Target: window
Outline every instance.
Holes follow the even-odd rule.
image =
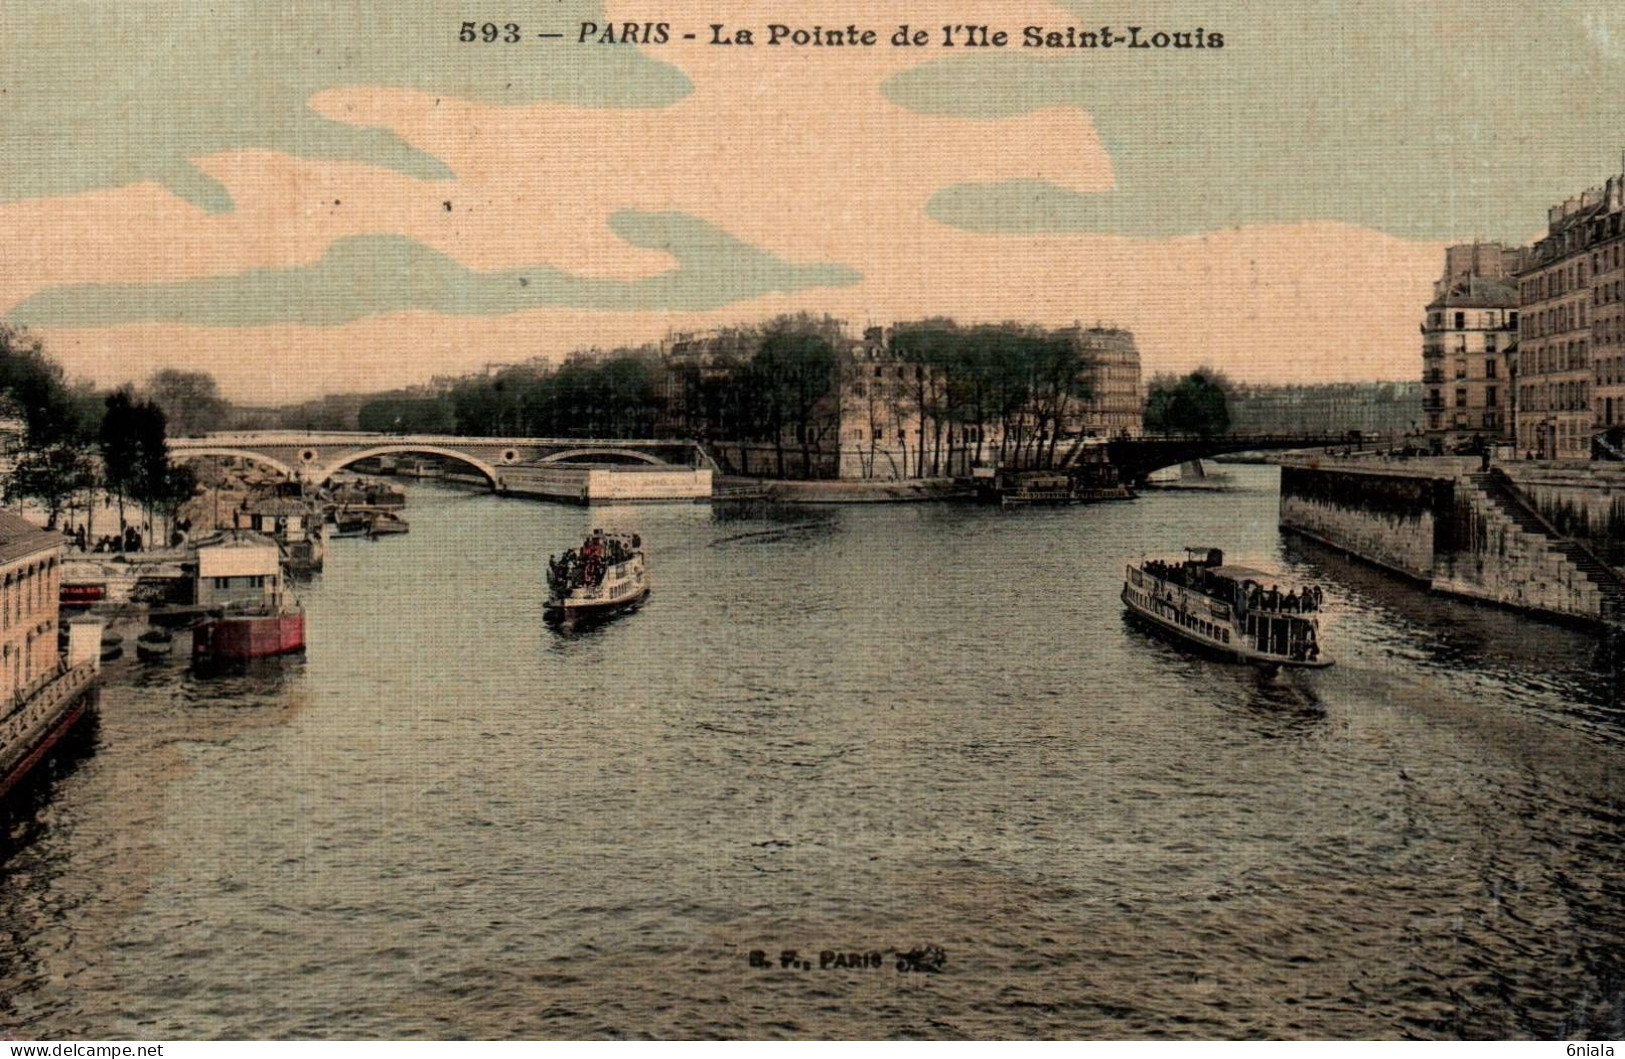
[[[1493,358],[1487,358],[1485,364],[1485,377],[1488,379],[1493,379],[1497,377],[1497,361]]]
[[[1493,386],[1488,386],[1485,391],[1485,406],[1492,408],[1497,406],[1497,387]]]
[[[218,590],[223,590],[228,588],[230,584],[230,579],[225,577],[215,577],[213,580],[214,588]]]
[[[1455,392],[1455,404],[1457,408],[1465,408],[1467,403],[1467,392],[1465,388],[1457,388]]]
[[[1465,330],[1465,313],[1457,311],[1454,317],[1454,330]]]

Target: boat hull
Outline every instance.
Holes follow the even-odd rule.
[[[613,601],[582,601],[549,599],[544,606],[543,621],[553,625],[577,624],[607,620],[636,610],[650,597],[650,589],[646,586],[636,595]]]
[[[195,662],[203,663],[244,661],[299,652],[305,650],[305,626],[302,611],[290,614],[234,616],[212,619],[193,629],[192,655]]]
[[[1244,638],[1225,626],[1232,634],[1231,643],[1225,643],[1188,628],[1175,619],[1140,604],[1130,586],[1126,582],[1120,597],[1130,617],[1183,646],[1193,648],[1208,656],[1235,663],[1271,668],[1320,669],[1330,667],[1334,662],[1329,659],[1300,659],[1258,651],[1247,645]]]

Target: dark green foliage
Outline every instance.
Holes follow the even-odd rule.
[[[152,374],[148,381],[147,392],[152,402],[164,412],[170,434],[180,436],[196,435],[224,429],[229,415],[230,407],[220,395],[215,379],[207,373],[162,369]]]
[[[835,424],[828,401],[834,386],[836,359],[834,348],[823,335],[790,327],[769,332],[741,381],[746,385],[746,400],[755,404],[755,419],[775,443],[778,477],[785,477],[784,444],[787,428],[792,434],[802,454],[802,477],[812,477],[812,449],[820,447],[826,432]]]
[[[450,397],[386,396],[369,401],[360,408],[358,414],[358,429],[362,431],[402,434],[450,434],[456,431],[456,409]]]
[[[24,444],[30,448],[41,449],[82,439],[85,426],[81,411],[66,386],[61,368],[45,354],[38,338],[0,323],[0,392],[24,423]]]
[[[89,455],[73,443],[54,443],[41,448],[25,448],[18,458],[6,486],[6,501],[33,500],[47,511],[49,528],[55,528],[62,511],[77,492],[91,488],[96,484],[95,465]]]
[[[149,509],[162,509],[179,487],[169,465],[165,415],[156,404],[135,398],[128,389],[121,389],[107,396],[100,434],[100,449],[103,460],[105,489],[122,502],[131,501]]]
[[[1213,436],[1226,433],[1230,426],[1227,396],[1229,384],[1222,374],[1211,369],[1199,368],[1183,378],[1175,380],[1161,376],[1152,381],[1145,412],[1145,429],[1149,433]]]
[[[448,408],[453,431],[464,436],[603,437],[650,437],[655,432],[659,409],[648,362],[634,353],[603,358],[575,355],[554,370],[532,367],[512,367],[494,374],[463,379],[446,399],[434,399]],[[363,429],[381,429],[363,422]],[[418,428],[430,433],[428,423]]]
[[[999,459],[1031,466],[1053,466],[1061,439],[1071,434],[1091,394],[1087,379],[1090,362],[1073,334],[1011,323],[961,328],[951,320],[937,318],[895,327],[890,340],[892,354],[923,369],[915,373],[911,411],[919,415],[915,474],[936,473],[943,464],[942,436],[948,435],[947,464],[952,464],[953,437],[965,437],[965,427],[973,427],[974,461],[985,458],[981,440],[992,422],[1002,426]]]

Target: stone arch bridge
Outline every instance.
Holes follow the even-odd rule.
[[[562,466],[644,465],[679,468],[712,466],[708,456],[693,441],[669,440],[502,438],[338,432],[258,431],[221,433],[169,439],[171,459],[187,460],[205,457],[237,457],[263,466],[290,479],[318,485],[348,466],[368,458],[393,455],[433,456],[457,461],[482,474],[497,492],[506,491],[505,472],[511,468]]]

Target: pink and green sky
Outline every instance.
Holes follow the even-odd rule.
[[[260,404],[420,383],[435,375],[805,310],[863,324],[945,313],[965,321],[1108,322],[1137,332],[1147,373],[1212,363],[1245,380],[1295,382],[1417,376],[1419,320],[1447,244],[1477,237],[1525,242],[1542,229],[1546,207],[1618,170],[1625,137],[1625,17],[1609,2],[1403,4],[1397,0],[1320,0],[1303,4],[962,2],[525,2],[475,13],[522,26],[520,44],[458,42],[467,5],[7,1],[0,13],[0,317],[36,330],[71,373],[113,385],[167,366],[213,372],[230,398]],[[1033,49],[1015,46],[1025,26],[1222,32],[1221,50]],[[710,46],[710,22],[761,30],[771,23],[876,28],[881,46],[857,49]],[[889,47],[896,26],[981,21],[1013,35],[1004,50]],[[670,22],[667,44],[576,44],[581,22]]]

